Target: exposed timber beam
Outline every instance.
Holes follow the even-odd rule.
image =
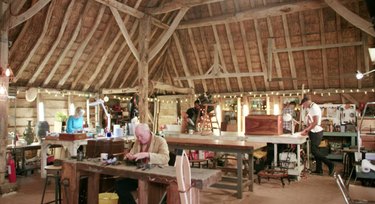
[[[294,57],[291,51],[288,51],[288,56],[290,69],[292,78],[295,78],[297,74],[296,73],[295,62]],[[286,16],[287,15],[282,15],[282,19],[284,30],[284,35],[286,36],[290,36],[288,22]],[[291,42],[290,37],[286,37],[285,40],[286,40],[287,48],[290,48],[291,46]],[[293,88],[296,89],[297,89],[297,84],[296,80],[292,80]]]
[[[64,15],[64,18],[62,24],[61,24],[59,33],[52,46],[44,57],[42,62],[38,65],[28,83],[28,86],[31,86],[35,81],[47,64],[58,45],[64,34],[66,28],[68,24],[68,21],[73,11],[73,7],[75,3],[75,0],[72,0],[69,4],[69,5]]]
[[[203,73],[202,67],[199,54],[198,51],[193,34],[193,33],[192,29],[188,29],[188,33],[190,42],[193,49],[193,52],[195,57],[198,70],[200,75],[204,74]],[[202,80],[201,82],[203,86],[205,92],[209,91],[207,85],[206,80]]]
[[[191,75],[190,71],[189,70],[187,65],[187,61],[184,52],[182,50],[182,46],[180,42],[179,38],[176,32],[173,34],[173,38],[175,42],[182,65],[185,75],[185,76],[190,77]],[[195,88],[194,83],[192,80],[188,79],[189,88]]]
[[[246,77],[263,76],[264,78],[264,73],[262,72],[255,72],[251,73],[225,73],[207,74],[199,76],[180,77],[174,78],[176,80],[198,80],[205,79],[222,78],[235,78]]]
[[[51,80],[57,70],[64,59],[68,52],[71,48],[77,37],[82,27],[82,19],[80,19],[77,26],[76,27],[74,32],[68,43],[61,54],[59,56],[57,61],[55,62],[53,67],[49,74],[43,83],[43,86],[46,86]]]
[[[118,10],[112,7],[110,7],[110,9],[124,37],[129,47],[137,61],[140,61],[140,54],[134,44],[128,32],[126,27],[125,26],[124,22],[123,22],[119,13]]]
[[[283,14],[287,14],[309,10],[320,9],[318,8],[328,7],[325,3],[318,0],[305,0],[305,1],[290,3],[282,3],[274,4],[260,8],[256,8],[250,9],[236,13],[224,14],[224,15],[209,17],[201,19],[186,21],[181,23],[178,29],[182,29],[198,27],[214,25],[229,23],[247,20],[252,19],[256,19],[263,18],[271,16],[279,16]]]
[[[125,84],[126,83],[128,78],[129,78],[129,75],[133,72],[137,70],[134,70],[137,64],[137,62],[138,61],[134,60],[133,61],[126,72],[123,78],[123,80],[119,87],[120,88],[122,88]]]
[[[85,36],[85,39],[80,45],[75,53],[71,62],[68,69],[67,69],[65,74],[62,78],[58,83],[57,88],[61,88],[65,83],[70,75],[71,75],[79,60],[82,55],[88,44],[98,27],[101,21],[105,10],[105,6],[103,5],[102,5],[97,16],[94,24],[91,28],[91,30],[87,36]]]
[[[184,7],[191,7],[218,2],[225,1],[223,0],[188,0],[190,1],[182,0],[173,0],[175,1],[168,2],[156,8],[149,8],[145,11],[148,13],[155,15],[166,13],[173,11],[178,10]]]
[[[252,72],[252,64],[250,55],[250,51],[249,44],[247,39],[245,27],[243,22],[240,22],[240,28],[241,36],[244,48],[245,55],[247,68],[250,73]],[[251,90],[257,91],[256,83],[255,82],[254,77],[250,77],[250,80],[252,88]]]
[[[126,88],[112,89],[102,89],[101,93],[104,94],[119,94],[134,93],[138,92],[139,87],[134,87],[130,88]]]
[[[39,1],[35,3],[32,7],[25,12],[19,15],[10,17],[9,28],[11,29],[24,22],[32,17],[47,5],[51,0],[39,0]]]
[[[10,21],[11,15],[10,11],[12,11],[13,16],[14,15],[19,13],[19,12],[22,8],[26,2],[28,0],[13,0],[11,4],[7,3],[5,4],[9,4],[9,6],[6,12],[5,10],[3,14],[0,14],[0,28],[5,29],[3,30],[8,30],[9,28]]]
[[[358,42],[339,43],[335,44],[325,44],[309,46],[295,47],[283,48],[277,49],[273,49],[273,53],[286,52],[304,51],[322,49],[327,49],[334,48],[347,47],[358,46],[362,46],[363,44],[362,40]]]
[[[183,94],[193,94],[194,92],[195,91],[191,88],[184,88],[178,87],[171,85],[156,81],[151,80],[151,88],[153,89],[157,89],[171,92],[175,92]]]
[[[309,59],[308,54],[309,53],[305,50],[303,51],[304,59],[304,64],[305,64],[308,87],[309,89],[313,89],[313,85],[311,77],[308,76],[311,76],[311,68]],[[306,31],[306,27],[304,18],[304,14],[300,12],[299,14],[299,18],[301,33],[305,33]],[[302,41],[302,45],[305,46],[306,46],[307,42],[306,37],[305,35],[301,35]]]
[[[321,54],[322,58],[323,79],[324,88],[329,88],[328,73],[328,68],[327,53],[326,48],[322,48]],[[319,22],[321,41],[321,45],[324,46],[326,45],[325,33],[324,20],[323,15],[323,11],[321,8],[319,11]]]
[[[268,59],[268,74],[269,78],[268,79],[269,81],[273,81],[272,78],[272,72],[273,58],[274,60],[276,70],[277,78],[283,77],[282,76],[281,66],[278,54],[273,54],[272,51],[273,48],[276,43],[274,38],[269,38],[268,41],[268,53],[267,51]],[[267,23],[269,34],[269,36],[274,36],[273,28],[272,25],[271,20],[268,16],[267,19]],[[284,85],[283,81],[279,81],[278,83],[281,90],[284,90]]]
[[[264,53],[262,45],[262,41],[259,27],[258,26],[258,21],[256,18],[254,21],[254,25],[256,37],[257,45],[260,59],[262,72],[265,72],[264,75],[263,79],[265,88],[267,92],[269,89],[269,83],[266,78],[267,74],[267,66],[264,58]]]
[[[157,54],[169,39],[176,29],[182,19],[185,15],[189,8],[187,7],[183,7],[185,8],[181,8],[176,16],[173,21],[171,25],[165,33],[161,35],[160,39],[156,41],[157,43],[151,48],[148,61],[149,60],[150,62]]]
[[[137,18],[142,18],[145,14],[142,12],[125,4],[122,3],[115,0],[94,0],[105,5],[109,7],[110,8],[114,8],[119,10],[125,13],[133,16]]]
[[[171,66],[176,77],[178,78],[179,74],[178,76],[178,73],[175,62],[174,63],[174,59],[169,49],[167,53],[171,64],[170,66]],[[181,80],[177,80],[181,88],[182,86],[183,88],[183,82],[182,84]]]
[[[44,37],[47,33],[48,28],[52,15],[52,8],[54,7],[55,1],[53,1],[49,7],[46,18],[44,24],[42,32],[39,37],[33,48],[29,52],[26,58],[23,62],[15,76],[15,77],[14,81],[17,82],[17,81],[21,76],[23,72],[29,64],[29,63],[39,47],[40,44],[44,41]]]
[[[371,22],[364,19],[358,15],[354,13],[343,5],[342,3],[337,0],[325,0],[325,3],[327,3],[329,7],[353,25],[365,32],[373,37],[375,37],[375,32],[373,28],[373,26]]]

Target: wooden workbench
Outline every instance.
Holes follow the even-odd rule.
[[[68,182],[69,186],[66,188],[67,192],[63,193],[63,203],[68,204],[77,204],[79,196],[79,182],[80,176],[88,176],[88,199],[87,203],[98,203],[99,186],[100,174],[110,175],[131,178],[139,180],[138,193],[138,204],[147,204],[158,203],[165,190],[160,188],[160,184],[166,185],[167,197],[167,203],[175,204],[180,202],[176,179],[176,172],[175,167],[168,166],[151,168],[146,170],[138,169],[134,166],[127,166],[123,164],[112,166],[113,165],[105,166],[101,165],[101,163],[95,160],[93,161],[89,161],[63,160],[63,166],[61,180],[63,184]],[[221,180],[221,170],[197,169],[193,168],[191,170],[192,180],[191,178],[192,186],[191,191],[194,204],[199,203],[199,191]]]

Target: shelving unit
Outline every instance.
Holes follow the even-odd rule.
[[[324,132],[323,134],[323,138],[328,138],[332,137],[339,138],[344,138],[342,139],[350,138],[350,146],[354,146],[356,145],[356,141],[357,133],[355,132]],[[329,159],[336,160],[342,160],[343,158],[343,154],[330,154],[326,157]]]

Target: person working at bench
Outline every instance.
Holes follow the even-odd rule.
[[[169,151],[167,143],[165,139],[161,137],[154,135],[150,130],[148,125],[144,123],[141,123],[136,126],[135,131],[136,140],[132,148],[129,153],[125,155],[126,159],[130,160],[141,161],[145,164],[152,164],[163,165],[167,166],[169,159]],[[134,179],[127,178],[116,181],[116,191],[118,195],[121,204],[134,204],[136,203],[131,193],[131,192],[136,190],[138,187],[138,180]]]
[[[334,163],[328,159],[320,152],[319,147],[321,141],[323,136],[323,129],[321,126],[321,119],[322,115],[320,107],[315,103],[311,101],[309,97],[305,96],[302,100],[300,105],[305,109],[307,109],[307,126],[301,133],[301,135],[308,135],[311,142],[311,151],[316,161],[316,169],[311,173],[319,175],[323,175],[322,162],[328,166],[329,171],[329,175],[332,176],[334,172]]]
[[[189,133],[189,130],[193,130],[196,131],[198,119],[199,115],[201,115],[203,114],[200,114],[201,108],[200,104],[201,105],[199,100],[196,100],[194,103],[194,107],[189,108],[186,112],[187,116],[187,125],[188,123],[187,129]]]
[[[83,130],[83,116],[85,112],[82,108],[83,107],[77,107],[75,111],[75,114],[70,116],[69,117],[67,121],[67,125],[66,132],[70,134],[72,133],[76,133]]]

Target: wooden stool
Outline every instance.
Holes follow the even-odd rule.
[[[261,182],[261,178],[267,178],[269,180],[270,178],[275,179],[280,179],[283,187],[285,186],[284,180],[282,179],[286,178],[287,179],[289,184],[290,184],[290,181],[289,176],[287,172],[287,170],[280,170],[272,169],[268,169],[266,170],[262,170],[257,174],[258,176],[258,181],[259,185]]]
[[[62,169],[62,166],[57,166],[49,165],[45,167],[45,169],[47,173],[45,184],[42,197],[41,204],[44,204],[44,199],[46,188],[48,184],[48,179],[50,178],[54,178],[55,180],[55,200],[46,203],[50,203],[54,202],[57,203],[61,203],[61,192],[60,177],[61,179],[60,173]]]

